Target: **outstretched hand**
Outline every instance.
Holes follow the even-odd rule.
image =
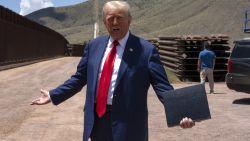
[[[183,128],[193,128],[191,127],[195,126],[195,122],[190,118],[184,117],[186,118],[183,118],[180,122],[180,126]]]
[[[50,95],[49,97],[49,92],[45,90],[41,89],[40,91],[41,93],[41,97],[40,97],[36,99],[31,102],[31,105],[43,105],[51,102]]]

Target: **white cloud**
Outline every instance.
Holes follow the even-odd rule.
[[[20,5],[20,13],[18,14],[22,15],[26,15],[30,13],[43,8],[55,6],[54,5],[52,1],[53,0],[21,0]]]

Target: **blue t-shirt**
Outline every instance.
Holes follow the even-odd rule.
[[[206,49],[205,49],[199,53],[199,58],[201,62],[201,69],[207,68],[211,68],[212,70],[213,66],[213,60],[214,60],[216,56],[215,56],[214,52]]]

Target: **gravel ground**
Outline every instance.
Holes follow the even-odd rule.
[[[83,123],[83,110],[85,88],[75,96],[58,106],[54,106],[51,104],[40,106],[29,106],[30,102],[35,98],[39,96],[39,92],[40,88],[49,89],[53,88],[60,84],[70,77],[71,74],[75,72],[76,66],[80,58],[74,57],[66,57],[34,64],[22,67],[4,71],[0,71],[0,140],[3,141],[62,141],[81,141],[82,137]],[[162,105],[157,98],[151,87],[148,98],[149,118],[149,141],[236,141],[245,141],[250,140],[250,121],[249,117],[250,113],[250,95],[229,90],[224,83],[215,83],[215,94],[207,94],[212,119],[196,123],[196,126],[190,129],[182,129],[178,127],[167,128],[164,110]],[[179,88],[191,85],[196,83],[180,83],[173,84],[175,88]]]

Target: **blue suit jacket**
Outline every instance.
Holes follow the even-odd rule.
[[[160,61],[159,55],[155,47],[148,42],[140,38],[130,34],[126,45],[119,70],[113,97],[112,116],[112,128],[114,141],[148,141],[148,119],[147,98],[147,94],[150,84],[152,85],[159,99],[163,102],[163,93],[174,88],[169,83],[163,67]],[[78,64],[76,73],[67,81],[55,89],[50,91],[50,95],[53,103],[57,105],[69,98],[81,90],[83,86],[87,84],[86,99],[84,109],[84,128],[83,141],[87,141],[91,133],[94,123],[94,106],[96,95],[99,68],[110,36],[103,36],[89,42],[86,46],[82,57],[79,64]]]

